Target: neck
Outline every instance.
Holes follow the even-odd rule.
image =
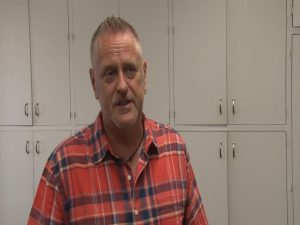
[[[119,128],[113,124],[111,125],[103,122],[105,131],[106,133],[112,149],[111,149],[115,154],[121,158],[126,160],[127,159],[135,152],[137,148],[140,144],[144,134],[144,130],[142,117],[138,119],[134,125],[128,128]]]

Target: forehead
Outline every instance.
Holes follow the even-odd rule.
[[[123,54],[132,54],[136,56],[141,57],[141,54],[138,42],[134,36],[129,32],[124,31],[126,32],[111,32],[100,35],[97,39],[96,42],[97,53],[100,60],[102,60],[106,58],[107,57],[111,57]]]

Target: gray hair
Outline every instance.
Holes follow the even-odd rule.
[[[94,59],[96,47],[96,41],[98,37],[106,33],[110,33],[111,32],[113,33],[124,32],[128,31],[133,35],[137,42],[140,53],[142,54],[142,51],[140,41],[137,33],[133,26],[121,17],[116,17],[112,15],[113,16],[106,17],[104,21],[100,24],[93,34],[90,44],[90,52],[91,64],[94,65]]]

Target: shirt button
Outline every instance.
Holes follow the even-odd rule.
[[[128,181],[131,181],[132,178],[131,175],[128,175],[127,177]]]
[[[134,210],[134,213],[136,217],[138,214],[138,210]]]

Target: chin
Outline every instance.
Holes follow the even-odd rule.
[[[121,128],[129,128],[136,124],[138,117],[137,115],[133,115],[131,116],[124,116],[113,118],[113,123],[114,123],[116,127]]]

